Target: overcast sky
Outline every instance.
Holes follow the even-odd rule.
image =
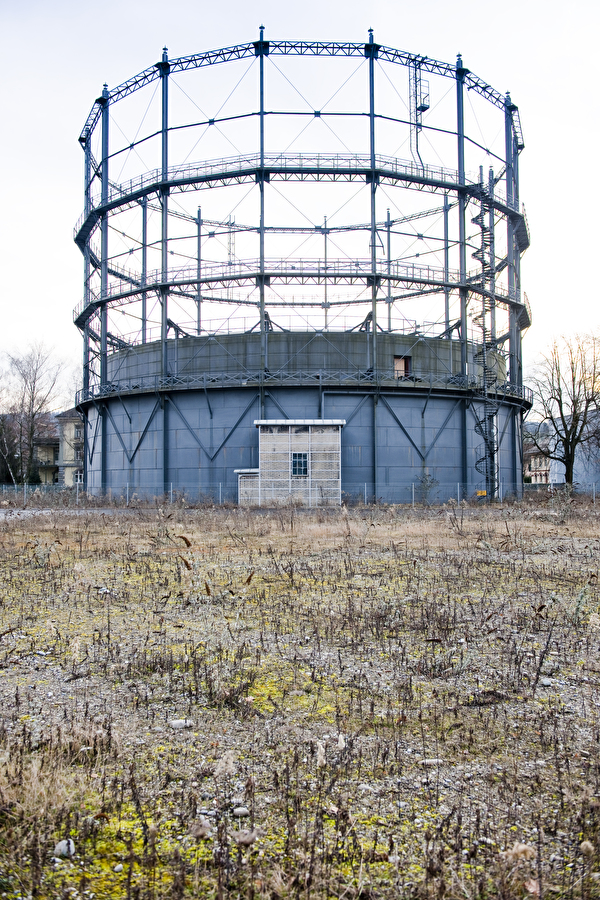
[[[533,309],[534,324],[524,339],[525,363],[531,363],[557,336],[600,329],[597,299],[598,284],[588,264],[596,259],[595,204],[598,164],[598,81],[596,57],[599,16],[597,3],[574,0],[569,3],[511,0],[505,2],[426,0],[418,2],[304,0],[294,4],[271,0],[231,0],[227,3],[181,0],[105,0],[99,5],[70,0],[0,0],[3,41],[2,134],[0,157],[3,182],[0,224],[2,323],[0,350],[13,351],[42,340],[65,359],[78,364],[82,345],[71,315],[82,294],[82,258],[72,239],[73,227],[83,208],[83,155],[77,139],[88,113],[104,82],[112,88],[157,61],[165,44],[171,58],[256,39],[262,22],[270,39],[364,41],[371,26],[379,43],[453,63],[461,51],[464,65],[501,92],[509,90],[520,111],[525,143],[521,159],[521,195],[529,220],[532,243],[522,262],[523,285]]]

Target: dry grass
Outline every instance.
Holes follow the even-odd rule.
[[[11,515],[0,521],[0,897],[223,898],[553,897],[590,898],[600,894],[600,794],[599,773],[600,601],[598,595],[599,522],[594,508],[559,502],[553,506],[408,511],[395,508],[300,512],[291,508],[265,513],[236,510],[55,511],[50,515]],[[70,837],[76,846],[73,858],[54,857],[56,843]]]

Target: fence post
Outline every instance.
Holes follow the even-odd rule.
[[[23,497],[24,495],[23,503],[24,507],[26,506],[27,498],[27,485],[28,484],[24,483],[23,490]]]
[[[415,486],[413,482],[412,484],[412,506],[413,510],[415,506]]]
[[[460,483],[457,483],[457,503],[460,504]]]
[[[594,506],[595,504],[595,481],[592,486],[593,504]]]
[[[367,483],[364,483],[364,504],[367,505]]]
[[[222,505],[222,483],[219,483],[219,505]]]
[[[126,504],[128,507],[129,503],[129,485],[127,481],[126,488]]]
[[[171,481],[170,486],[170,502],[172,506],[173,500],[173,485]]]

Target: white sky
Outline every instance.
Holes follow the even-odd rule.
[[[418,2],[306,0],[293,4],[278,0],[230,0],[224,3],[189,0],[108,0],[96,5],[73,0],[0,0],[0,22],[3,39],[3,84],[0,99],[2,134],[0,157],[3,185],[0,218],[0,263],[2,274],[2,322],[0,350],[12,352],[42,340],[68,362],[79,365],[81,341],[71,315],[82,294],[82,258],[72,239],[72,229],[83,208],[83,155],[77,139],[88,113],[105,80],[110,89],[157,61],[165,44],[171,58],[257,39],[261,22],[268,38],[364,42],[372,26],[378,43],[453,63],[461,51],[464,65],[499,91],[509,91],[520,112],[526,147],[521,156],[521,198],[527,210],[532,240],[522,264],[523,285],[533,309],[534,324],[523,340],[526,367],[557,336],[600,329],[596,281],[588,264],[597,257],[595,232],[599,134],[596,47],[600,14],[594,0],[551,0],[506,0],[498,5],[481,0],[422,0]]]

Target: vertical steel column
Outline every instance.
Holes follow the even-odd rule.
[[[267,324],[265,310],[265,185],[266,175],[264,166],[265,160],[265,123],[264,92],[264,59],[269,50],[269,43],[264,41],[264,26],[261,24],[259,41],[255,43],[255,53],[259,58],[259,128],[260,162],[259,170],[257,177],[260,195],[259,252],[259,275],[260,335],[261,348],[260,367],[260,396],[261,418],[265,416],[265,399],[264,378],[268,371]]]
[[[514,141],[512,117],[513,106],[508,92],[505,101],[505,124],[506,188],[507,205],[511,208],[515,207],[514,151],[513,153]],[[516,300],[515,240],[514,233],[514,227],[512,217],[507,215],[507,256],[508,266],[507,270],[509,298]],[[517,369],[517,318],[514,306],[510,305],[509,310],[509,363],[510,381],[518,384]]]
[[[374,75],[374,63],[378,55],[379,46],[373,42],[373,30],[369,28],[369,43],[365,45],[365,55],[368,60],[369,84],[369,132],[370,154],[370,172],[367,176],[371,186],[370,195],[371,275],[372,317],[372,344],[371,365],[374,377],[377,378],[377,266],[376,251],[377,247],[376,214],[376,186],[375,131],[375,98]]]
[[[162,97],[161,146],[161,185],[160,189],[161,209],[161,284],[160,291],[161,313],[161,373],[164,379],[169,374],[168,365],[168,208],[169,187],[168,182],[168,81],[170,68],[168,60],[167,48],[164,47],[161,61],[158,65],[161,77]],[[162,457],[163,489],[166,493],[169,471],[168,444],[168,401],[166,395],[161,395],[162,413]]]
[[[461,188],[465,183],[465,145],[464,122],[464,77],[469,71],[462,66],[462,57],[458,54],[456,72],[457,96],[457,128],[458,150],[458,179],[459,183],[458,196],[459,236],[459,255],[460,285],[459,289],[460,301],[461,331],[461,374],[467,375],[467,318],[466,314],[468,297],[466,283],[466,207],[467,203],[465,191]]]
[[[460,336],[461,346],[461,374],[466,380],[467,372],[467,310],[468,294],[466,283],[466,195],[463,187],[465,183],[465,145],[464,122],[464,79],[469,70],[463,67],[461,54],[457,55],[456,73],[457,109],[458,180],[459,256],[460,285],[459,289],[461,332]],[[467,435],[467,411],[468,399],[462,405],[462,445],[461,449],[462,459],[462,480],[465,485],[468,480]]]
[[[449,214],[450,206],[448,194],[444,194],[443,219],[444,243],[444,277],[445,285],[444,289],[445,301],[445,332],[448,340],[449,356],[448,370],[450,375],[454,373],[453,345],[452,334],[450,330],[450,296],[451,290],[449,284],[449,263],[450,259],[449,242]]]
[[[147,224],[148,226],[147,215],[147,197],[145,196],[141,199],[142,213],[142,249],[141,272],[141,283],[143,288],[146,287],[147,279],[147,255],[148,235]],[[142,292],[142,332],[141,337],[143,345],[147,340],[147,295],[145,288]]]
[[[84,150],[85,155],[84,170],[84,210],[86,218],[91,210],[91,132],[86,135]],[[87,399],[87,393],[90,387],[90,334],[88,320],[86,320],[83,335],[83,384],[84,398]],[[91,260],[90,255],[89,237],[84,248],[84,306],[89,309],[90,295]],[[87,471],[88,453],[88,415],[86,410],[83,420],[83,488],[87,490],[88,475]]]
[[[505,130],[506,186],[507,206],[518,211],[518,193],[515,172],[516,145],[513,125],[512,114],[515,109],[508,92],[505,99]],[[516,384],[520,384],[519,347],[520,336],[516,309],[510,304],[509,309],[509,381]],[[507,217],[507,233],[508,287],[509,297],[513,300],[518,299],[517,276],[517,266],[515,250],[515,230],[512,217],[509,213]],[[512,480],[515,487],[521,484],[522,476],[521,451],[521,424],[522,412],[515,408],[512,414],[513,433],[512,438]]]
[[[324,318],[324,330],[326,331],[328,327],[328,283],[327,278],[328,256],[328,244],[327,240],[328,236],[327,225],[327,218],[325,215],[323,228],[324,240]]]
[[[84,214],[86,218],[91,212],[91,134],[88,133],[85,140],[84,151],[85,155],[84,170]],[[89,390],[90,378],[90,341],[89,328],[87,322],[84,327],[83,342],[83,391]],[[89,237],[84,246],[84,306],[89,309],[90,295],[90,281],[91,269]]]
[[[388,332],[392,332],[392,315],[391,311],[392,305],[391,278],[391,224],[390,211],[388,207],[387,212],[386,226],[387,228],[387,272],[388,278],[387,293],[388,315]]]
[[[170,67],[168,60],[167,49],[163,48],[162,61],[157,65],[161,76],[162,98],[161,147],[161,185],[160,190],[161,212],[161,284],[160,291],[161,313],[161,373],[164,378],[168,373],[168,352],[167,345],[168,323],[168,200],[169,193],[168,180],[168,79]]]
[[[108,212],[104,211],[102,215],[101,222],[101,298],[102,302],[100,316],[101,320],[100,347],[100,377],[101,387],[107,384],[107,337],[108,333],[107,312],[108,272]],[[109,141],[109,93],[106,83],[103,88],[101,100],[102,111],[101,116],[102,161],[101,166],[101,202],[104,208],[108,201],[109,184],[108,175]],[[101,437],[100,444],[100,470],[101,491],[105,493],[107,485],[107,450],[108,444],[106,431],[108,422],[105,401],[99,407]]]
[[[202,294],[201,290],[202,264],[202,214],[201,207],[198,207],[197,220],[197,294],[196,298],[197,308],[197,319],[196,326],[197,334],[200,335],[201,331],[202,318],[201,314]]]
[[[101,338],[100,382],[103,386],[107,380],[107,315],[106,298],[108,286],[108,212],[103,212],[101,219]],[[107,204],[109,187],[108,174],[109,140],[109,93],[106,83],[103,89],[101,100],[102,108],[101,118],[102,138],[101,189],[101,202],[103,207]]]
[[[371,186],[370,197],[370,205],[371,221],[370,225],[371,243],[371,295],[372,299],[371,320],[372,331],[371,336],[371,365],[374,385],[373,400],[373,493],[375,502],[378,496],[378,452],[377,429],[377,409],[378,399],[376,391],[378,376],[377,335],[377,295],[378,285],[376,252],[377,248],[376,211],[376,190],[377,186],[375,148],[375,99],[374,66],[375,60],[378,56],[379,46],[374,43],[373,36],[373,29],[369,29],[369,43],[365,45],[365,55],[368,60],[369,84],[369,132],[370,154],[370,172],[369,177]]]
[[[446,284],[444,288],[445,302],[445,329],[448,338],[452,338],[449,332],[450,326],[450,298],[449,275],[449,211],[450,207],[448,194],[444,194],[443,217],[444,245],[444,280]]]
[[[515,210],[520,212],[519,173],[519,150],[515,134],[513,141],[513,172],[514,186],[513,199]],[[515,295],[520,302],[522,298],[521,291],[521,271],[520,267],[521,259],[521,252],[515,237],[515,242],[513,259],[514,263],[515,279]],[[516,349],[517,364],[516,367],[516,383],[521,386],[522,382],[522,342],[521,329],[518,323],[518,315],[517,318]]]

